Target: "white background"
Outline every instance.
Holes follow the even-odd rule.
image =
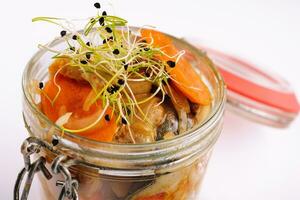
[[[299,96],[300,92],[300,67],[299,63],[300,53],[300,1],[295,0],[275,1],[266,0],[238,1],[187,0],[183,1],[167,0],[153,0],[125,1],[117,0],[113,1],[116,13],[129,20],[131,25],[143,25],[147,24],[156,25],[159,29],[177,36],[192,36],[205,43],[247,59],[281,75],[291,82]],[[268,199],[277,200],[300,200],[300,122],[299,118],[293,123],[289,129],[281,130],[270,128],[252,123],[228,112],[226,113],[224,130],[217,144],[206,175],[201,194],[201,200],[264,200]],[[21,117],[21,73],[26,63],[37,48],[37,44],[49,41],[61,31],[50,24],[36,23],[31,23],[31,18],[37,16],[52,16],[76,18],[92,16],[96,12],[92,5],[95,1],[64,1],[60,0],[38,1],[28,0],[2,1],[0,3],[0,43],[1,47],[0,82],[0,122],[1,126],[0,153],[0,200],[12,199],[13,182],[16,178],[17,171],[22,167],[22,157],[18,150],[23,139],[27,136]],[[40,199],[37,195],[30,199]]]

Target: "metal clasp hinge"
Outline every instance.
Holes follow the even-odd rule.
[[[51,164],[51,170],[53,174],[62,174],[66,180],[56,182],[56,186],[62,186],[61,192],[58,199],[62,200],[66,198],[74,200],[78,200],[78,181],[72,178],[71,174],[68,168],[74,163],[70,159],[63,155],[59,155],[59,152],[54,149],[52,145],[42,140],[35,137],[28,137],[23,143],[21,149],[24,158],[24,162],[25,166],[19,173],[16,180],[14,190],[14,200],[27,200],[34,176],[36,173],[41,171],[45,178],[49,181],[52,177],[52,175],[46,167],[46,161],[45,157],[41,156],[33,162],[31,162],[31,155],[35,154],[39,154],[41,148],[47,149],[54,153],[58,155]],[[26,173],[27,173],[27,177],[23,189],[22,194],[20,199],[20,188],[23,180]]]

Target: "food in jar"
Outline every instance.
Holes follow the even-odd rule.
[[[40,98],[39,108],[46,117],[61,128],[62,134],[66,132],[100,142],[124,144],[136,144],[153,143],[164,140],[169,140],[183,134],[203,122],[210,111],[212,97],[208,87],[201,78],[200,74],[185,57],[185,51],[177,48],[170,37],[159,31],[147,28],[142,28],[137,31],[132,31],[125,20],[119,17],[110,15],[104,11],[89,19],[83,31],[71,30],[63,25],[64,19],[43,17],[34,18],[33,21],[47,21],[58,25],[62,27],[60,35],[65,42],[67,47],[63,50],[52,49],[46,46],[40,45],[41,48],[45,48],[54,53],[52,62],[48,69],[48,80],[38,83]],[[138,180],[108,180],[99,176],[86,176],[78,170],[73,170],[71,174],[79,180],[80,187],[79,191],[80,199],[88,200],[99,199],[165,200],[170,199],[191,199],[196,188],[200,183],[209,157],[203,156],[190,165],[174,172],[148,178],[142,177]],[[49,190],[49,194],[59,193],[52,187],[43,187]]]

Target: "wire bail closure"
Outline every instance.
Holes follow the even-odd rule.
[[[52,145],[38,138],[34,137],[28,137],[23,143],[21,147],[21,152],[24,158],[24,167],[19,173],[17,179],[15,183],[14,192],[14,200],[27,200],[30,190],[34,176],[37,172],[41,172],[48,181],[53,177],[45,165],[46,161],[45,157],[41,156],[33,162],[31,160],[31,155],[40,153],[41,148],[49,150],[57,155],[58,155],[51,164],[51,172],[54,174],[62,174],[66,180],[62,181],[58,180],[56,183],[56,186],[61,186],[62,188],[58,200],[62,200],[66,198],[73,200],[77,200],[79,199],[77,190],[79,186],[77,180],[72,178],[71,174],[68,167],[72,166],[75,162],[64,155],[60,155],[58,151],[54,149]],[[27,173],[27,176],[21,196],[20,195],[20,187],[26,173]]]

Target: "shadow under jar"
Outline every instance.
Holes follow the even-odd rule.
[[[42,156],[45,160],[45,165],[53,176],[49,181],[39,171],[42,199],[50,200],[67,197],[76,199],[75,196],[82,200],[118,200],[122,199],[135,200],[146,200],[155,199],[160,200],[196,199],[212,149],[222,129],[222,123],[225,99],[225,90],[223,80],[214,65],[205,63],[206,55],[182,40],[170,36],[178,49],[187,51],[185,56],[197,71],[209,88],[213,99],[209,111],[204,112],[202,122],[187,132],[168,140],[159,141],[155,143],[139,144],[123,144],[96,142],[72,133],[64,132],[47,118],[39,109],[40,95],[36,93],[33,85],[38,81],[47,81],[48,75],[48,67],[52,61],[52,54],[44,50],[37,52],[29,62],[23,76],[23,90],[24,94],[23,109],[24,120],[30,136],[36,138],[47,145],[39,145],[41,151],[35,151],[33,157],[36,159]],[[56,39],[49,45],[57,49],[65,48],[62,39]],[[57,141],[58,145],[52,146],[53,139]],[[131,30],[137,31],[136,27]]]

